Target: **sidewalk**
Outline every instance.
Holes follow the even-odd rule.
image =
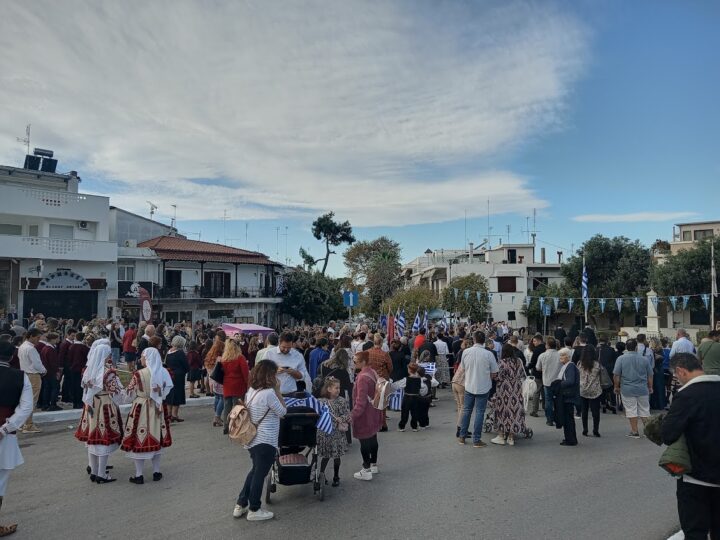
[[[56,422],[63,422],[71,420],[79,420],[83,409],[66,409],[60,411],[44,412],[42,411],[33,413],[33,421],[38,424],[44,424]],[[181,407],[207,406],[211,407],[214,401],[214,397],[199,397],[201,398],[186,399],[186,404]],[[127,414],[132,404],[120,405],[120,409],[123,414]]]

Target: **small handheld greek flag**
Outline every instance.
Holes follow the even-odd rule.
[[[319,414],[319,418],[316,424],[317,429],[325,433],[330,434],[333,432],[332,417],[327,406],[323,404],[313,396],[310,395],[304,398],[285,398],[285,403],[288,408],[298,406],[311,407]]]
[[[436,363],[434,362],[428,362],[426,363],[418,363],[418,366],[424,367],[426,374],[431,376],[435,374],[436,370]]]
[[[398,388],[390,397],[388,407],[391,410],[399,411],[402,407],[402,403],[404,395],[404,391],[402,388]]]

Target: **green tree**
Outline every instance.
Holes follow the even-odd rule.
[[[650,287],[650,272],[652,265],[651,251],[637,240],[633,241],[621,236],[610,239],[601,235],[596,235],[584,243],[575,255],[569,258],[561,269],[569,296],[580,298],[584,254],[588,278],[588,292],[590,298],[607,298],[609,301],[605,311],[612,323],[619,323],[619,316],[611,299],[619,297],[636,297],[644,298]],[[597,301],[590,301],[589,315],[598,316],[601,311]],[[635,313],[635,308],[631,305],[625,305],[622,312]]]
[[[448,285],[443,291],[442,298],[442,306],[446,310],[461,316],[467,316],[473,321],[479,321],[485,318],[488,310],[488,305],[487,294],[489,289],[487,279],[480,275],[472,273],[468,275],[453,278]],[[455,295],[454,289],[458,289],[457,298]],[[477,295],[478,292],[481,293],[479,301]],[[465,291],[469,291],[466,299]]]
[[[422,310],[426,309],[429,311],[440,306],[440,300],[434,291],[419,285],[407,289],[399,290],[390,298],[386,301],[382,307],[384,312],[390,310],[393,314],[399,309],[405,309],[406,315],[406,324],[408,329],[411,327],[416,313],[420,310],[422,315]]]
[[[664,261],[653,266],[651,279],[653,287],[661,296],[673,296],[699,294],[711,292],[711,241],[714,241],[716,256],[715,265],[716,273],[720,273],[720,236],[713,239],[705,239],[697,243],[693,248],[679,251],[677,254],[668,256]],[[692,298],[689,309],[704,309],[704,304],[700,298]]]
[[[330,320],[344,318],[347,311],[343,304],[341,289],[343,285],[343,279],[329,278],[318,272],[309,272],[301,270],[297,270],[285,275],[285,291],[279,309],[282,313],[288,314],[298,320],[313,324],[318,323],[325,323]]]
[[[567,297],[575,297],[575,291],[565,282],[560,284],[554,283],[540,286],[538,289],[529,292],[527,296],[531,296],[530,307],[525,306],[520,310],[528,319],[534,321],[539,327],[543,317],[538,298],[545,297],[545,302],[553,307],[553,314],[558,313],[571,313],[577,315],[583,314],[584,308],[582,302],[576,299],[571,312],[568,308]],[[555,297],[560,298],[558,309],[554,310],[554,303],[552,299]]]
[[[383,236],[374,240],[357,242],[346,250],[344,254],[345,264],[348,269],[349,279],[364,290],[361,308],[366,315],[377,315],[383,302],[388,298],[392,296],[402,283],[400,276],[401,264],[400,260],[401,252],[399,244]]]
[[[323,260],[323,266],[321,272],[324,276],[328,265],[330,255],[337,253],[331,249],[344,243],[353,244],[355,240],[349,221],[337,222],[334,219],[334,212],[329,212],[319,217],[313,222],[311,232],[315,238],[324,242],[326,251],[324,258],[314,259],[304,248],[300,248],[300,255],[303,260],[305,266],[310,270],[316,264]]]

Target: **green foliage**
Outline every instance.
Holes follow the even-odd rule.
[[[674,255],[668,256],[664,262],[654,265],[652,269],[652,285],[660,296],[677,296],[687,294],[699,294],[711,292],[711,239],[707,238],[697,243],[693,248],[681,251]],[[716,257],[715,263],[716,273],[720,270],[720,265],[717,261],[720,257],[720,238],[714,238]],[[692,298],[689,305],[691,310],[705,308],[702,300],[698,298]]]
[[[365,293],[361,302],[361,310],[364,314],[373,316],[379,314],[382,303],[388,298],[392,296],[402,283],[400,276],[401,264],[400,260],[401,252],[399,244],[383,236],[374,240],[357,242],[345,251],[344,256],[346,266],[350,275],[350,280],[356,284],[364,284],[363,288]]]
[[[552,298],[557,297],[561,300],[558,306],[557,313],[570,313],[566,299],[569,297],[575,297],[575,291],[565,282],[561,284],[555,283],[541,286],[537,289],[526,294],[532,298],[529,307],[524,306],[521,311],[530,320],[540,321],[544,315],[541,313],[538,297],[544,297],[546,302],[553,307],[553,313],[555,313],[554,305]],[[582,302],[576,299],[573,306],[572,313],[579,315],[583,313],[584,308]]]
[[[335,253],[330,246],[338,246],[343,243],[351,244],[355,242],[355,238],[352,233],[352,228],[348,220],[341,223],[334,220],[334,212],[329,212],[319,217],[313,222],[311,231],[314,237],[325,242],[326,254],[325,258],[316,260],[316,262],[324,261],[321,273],[324,275],[328,264],[330,255]],[[303,257],[306,263],[309,262]]]
[[[312,270],[315,265],[318,261],[308,252],[302,247],[299,248],[299,254],[303,261],[303,266],[307,271]]]
[[[464,316],[468,317],[473,321],[479,321],[485,318],[488,310],[487,294],[489,289],[487,280],[483,276],[472,273],[472,274],[465,276],[453,278],[448,285],[443,291],[442,298],[442,305],[444,309],[460,316]],[[458,294],[456,299],[453,289],[458,289]],[[469,291],[469,295],[467,299],[465,297],[465,290]],[[481,293],[480,301],[478,301],[477,292]]]
[[[298,270],[285,275],[285,291],[282,302],[279,306],[280,311],[293,317],[299,321],[304,321],[311,324],[318,323],[324,323],[333,319],[343,319],[348,311],[343,305],[341,289],[343,285],[343,279],[328,278],[319,272],[309,272]]]
[[[399,309],[405,308],[408,328],[412,325],[413,319],[418,310],[422,310],[426,309],[429,311],[440,306],[440,300],[434,291],[420,285],[406,289],[399,290],[383,304],[382,309],[385,313],[389,310],[394,313]]]

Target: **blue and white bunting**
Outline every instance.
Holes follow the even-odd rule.
[[[459,291],[457,288],[453,288],[453,292],[455,300],[457,300]]]
[[[682,308],[683,310],[687,309],[688,304],[690,299],[690,296],[688,295],[683,295],[682,298],[683,303],[682,304]]]
[[[491,303],[492,303],[493,299],[493,293],[488,293],[488,302]]]
[[[655,296],[651,296],[650,298],[656,312],[657,312],[659,301],[659,297]]]
[[[469,290],[465,290],[464,293],[464,297],[467,302],[469,300],[470,292]]]
[[[605,298],[601,298],[597,300],[599,304],[601,309],[601,313],[604,313],[607,300]]]
[[[524,300],[524,304],[526,308],[530,306],[531,298],[530,296],[526,296]]]
[[[476,297],[479,304],[481,301],[481,293],[480,291],[476,291]]]
[[[543,297],[539,297],[539,303],[541,312],[542,311],[544,307],[545,302],[545,298]]]
[[[574,303],[574,298],[569,298],[567,299],[568,307],[568,311],[571,312],[572,312],[573,307]]]
[[[553,297],[552,299],[555,311],[557,311],[559,306],[559,300],[561,300],[557,297]]]
[[[707,309],[708,309],[710,294],[706,293],[702,293],[704,294],[701,294],[701,298],[704,304],[706,310]]]
[[[633,303],[637,313],[639,310],[639,309],[641,301],[639,297],[634,297],[633,299]]]
[[[589,307],[589,298],[585,297],[586,298],[582,298],[582,300],[584,307],[585,311],[587,311]]]
[[[670,296],[669,299],[670,302],[674,311],[678,310],[677,309],[677,300],[678,300],[676,296]]]
[[[615,298],[616,305],[619,312],[621,312],[623,307],[623,299],[621,298]]]

